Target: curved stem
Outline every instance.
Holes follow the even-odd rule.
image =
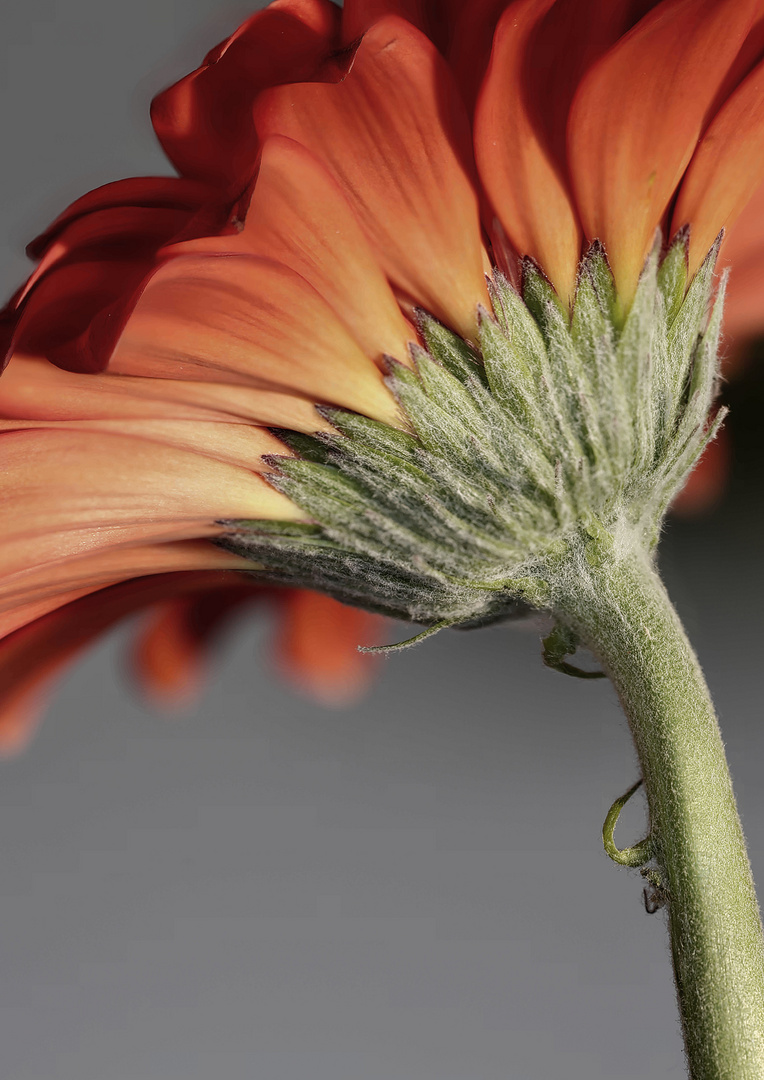
[[[622,551],[601,559],[582,552],[559,586],[555,605],[560,616],[597,655],[615,685],[629,721],[640,760],[650,814],[651,849],[667,910],[676,984],[691,1080],[764,1080],[764,938],[748,859],[717,720],[698,661],[650,559],[637,550]]]

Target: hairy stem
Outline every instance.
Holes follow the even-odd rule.
[[[676,984],[691,1080],[764,1080],[764,938],[752,877],[719,728],[699,664],[650,558],[629,544],[601,559],[583,550],[560,584],[556,605],[559,614],[600,659],[617,690],[632,730],[641,765],[650,815],[652,879],[666,905]]]

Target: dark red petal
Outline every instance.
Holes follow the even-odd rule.
[[[75,263],[56,270],[44,278],[27,299],[10,342],[10,352],[19,351],[44,357],[61,368],[72,371],[93,372],[104,370],[128,319],[130,312],[153,265],[153,257],[142,261],[103,261]]]
[[[143,282],[156,264],[157,252],[164,244],[210,229],[219,230],[227,218],[227,208],[209,201],[209,189],[199,183],[169,178],[134,178],[97,189],[73,203],[30,248],[42,261],[23,288],[18,291],[0,315],[0,342],[5,360],[13,350],[39,354],[66,369],[80,371],[103,370]]]
[[[584,74],[630,27],[631,12],[628,0],[589,0],[585,3],[586,17],[582,18],[582,0],[556,0],[541,20],[531,38],[525,59],[523,76],[524,94],[532,120],[551,156],[563,174],[567,176],[567,120],[573,97]]]
[[[455,27],[447,55],[464,100],[470,112],[473,110],[489,61],[495,28],[504,11],[510,6],[509,0],[472,0],[461,6],[459,14],[455,17]]]
[[[265,87],[313,78],[329,53],[339,45],[340,10],[329,0],[277,0],[241,25],[232,36],[210,53],[202,66],[157,96],[152,105],[152,124],[165,151],[180,173],[219,185],[225,192],[240,192],[252,178],[259,148],[251,112],[257,94]]]
[[[174,177],[136,177],[109,183],[93,190],[74,201],[44,232],[28,245],[27,254],[34,259],[40,259],[53,241],[59,238],[62,232],[78,219],[99,211],[120,209],[130,207],[176,211],[184,211],[189,215],[194,213],[213,196],[208,186],[196,181]]]
[[[361,36],[376,22],[389,15],[400,16],[428,35],[441,52],[446,54],[452,40],[460,12],[469,6],[462,0],[346,0],[343,6],[342,34],[344,42],[352,42]],[[501,0],[505,5],[508,0]]]

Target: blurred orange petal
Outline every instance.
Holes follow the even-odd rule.
[[[131,651],[131,666],[140,686],[152,702],[166,709],[176,710],[189,705],[198,697],[208,677],[213,642],[222,627],[242,606],[254,603],[269,595],[273,590],[241,575],[237,582],[226,586],[215,582],[210,587],[197,589],[187,595],[173,598],[154,606],[147,614],[134,639]]]
[[[236,580],[238,575],[210,573],[173,573],[150,578],[141,578],[116,585],[72,602],[33,621],[0,640],[0,752],[8,754],[19,751],[27,744],[55,686],[55,681],[88,645],[120,619],[161,598],[214,583],[220,585],[226,578]]]
[[[376,645],[383,639],[390,625],[383,617],[341,604],[327,596],[311,591],[295,589],[284,592],[281,630],[275,643],[277,660],[289,677],[307,693],[325,704],[338,705],[350,704],[361,695],[374,675],[380,657],[358,652],[358,645]]]
[[[698,463],[690,474],[684,486],[672,503],[672,512],[689,517],[702,514],[713,508],[721,499],[726,488],[732,463],[732,448],[728,430],[723,427],[715,438],[707,447]]]

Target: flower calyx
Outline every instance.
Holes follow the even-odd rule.
[[[554,610],[558,584],[577,559],[608,560],[623,543],[653,549],[665,512],[723,419],[723,409],[709,418],[717,383],[719,338],[724,286],[713,277],[718,244],[687,284],[687,233],[678,234],[661,261],[657,246],[646,263],[633,304],[623,318],[604,250],[595,243],[580,264],[572,313],[566,310],[540,270],[529,261],[524,266],[522,294],[498,273],[491,283],[492,312],[480,310],[478,346],[467,343],[426,313],[419,314],[422,345],[412,346],[412,368],[389,359],[387,381],[407,426],[401,430],[337,408],[318,407],[336,433],[308,436],[286,430],[277,433],[295,456],[270,457],[270,482],[309,515],[309,524],[262,521],[228,522],[224,545],[262,565],[267,579],[321,590],[343,601],[417,623],[472,626],[522,613],[529,606]]]

